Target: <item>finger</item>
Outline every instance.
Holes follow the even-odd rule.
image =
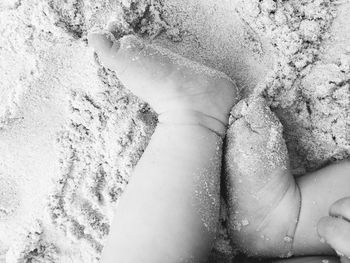
[[[350,221],[350,197],[346,197],[335,202],[331,207],[329,212],[331,216],[337,217],[341,217],[349,221]]]
[[[344,219],[333,217],[324,217],[319,221],[318,226],[318,232],[321,237],[324,238],[327,243],[335,250],[346,257],[350,257],[350,223]]]

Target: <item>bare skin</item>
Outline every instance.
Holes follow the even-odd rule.
[[[241,102],[233,109],[233,114],[236,119],[229,129],[227,136],[227,151],[225,155],[225,181],[230,220],[229,229],[234,242],[243,251],[252,256],[281,257],[291,256],[293,241],[299,214],[301,198],[299,189],[289,169],[289,161],[287,149],[282,134],[283,128],[277,118],[270,110],[262,98],[252,98]]]
[[[326,228],[340,232],[347,229],[344,219],[340,220],[328,217],[320,219],[327,215],[331,206],[330,215],[334,217],[333,207],[337,204],[339,199],[350,195],[350,176],[350,162],[344,162],[330,166],[295,180],[290,171],[289,166],[288,152],[282,136],[282,127],[278,120],[261,98],[252,98],[241,102],[232,110],[235,120],[230,127],[227,136],[227,151],[225,155],[225,173],[226,197],[230,220],[229,227],[234,244],[250,256],[278,257],[312,255],[335,255],[333,250],[344,251],[339,245],[347,246],[350,242],[346,242],[344,235],[333,235],[331,240],[336,239],[332,244],[327,238],[323,241],[320,234],[324,232],[324,221],[331,225]],[[300,258],[285,262],[321,262],[326,257],[313,257],[304,259]],[[350,218],[343,215],[350,209],[350,202],[342,201],[342,211],[338,212],[344,218]],[[332,261],[339,262],[335,257]],[[342,252],[345,256],[349,252]],[[333,228],[336,222],[338,227]]]
[[[335,202],[330,208],[329,212],[329,216],[323,217],[318,223],[318,233],[340,256],[341,263],[350,263],[350,206],[350,197],[345,197]]]
[[[223,140],[230,110],[238,99],[237,89],[231,80],[221,73],[196,64],[165,50],[144,43],[132,36],[127,36],[118,41],[114,41],[104,34],[90,34],[89,44],[94,47],[104,66],[116,71],[123,84],[135,94],[150,104],[159,115],[159,123],[149,145],[135,169],[132,179],[118,206],[108,242],[103,252],[102,262],[156,262],[178,263],[185,262],[201,262],[205,260],[215,237],[219,208],[219,186]],[[334,165],[295,181],[289,170],[288,154],[282,137],[282,130],[278,121],[261,99],[257,98],[247,102],[247,111],[239,113],[230,131],[233,136],[228,138],[228,148],[233,150],[226,160],[227,174],[226,178],[232,239],[246,254],[269,257],[284,257],[292,255],[334,255],[330,245],[335,248],[340,245],[335,242],[322,243],[317,232],[317,224],[321,217],[327,216],[329,207],[338,200],[350,195],[349,163]],[[305,262],[315,262],[315,258],[308,258]],[[242,134],[249,134],[249,138],[242,138]]]
[[[117,72],[120,79],[133,93],[148,102],[159,115],[159,123],[145,152],[135,168],[132,178],[118,206],[108,242],[103,252],[102,262],[109,263],[115,262],[128,263],[141,262],[148,263],[167,262],[171,263],[188,262],[201,262],[206,259],[215,236],[219,213],[219,196],[222,144],[230,110],[238,97],[234,83],[226,76],[210,69],[192,63],[180,57],[144,43],[132,36],[125,37],[118,42],[113,42],[104,34],[91,34],[88,41],[96,50],[104,65]]]
[[[286,260],[275,262],[278,263],[315,263],[319,262],[338,263],[350,263],[350,246],[349,248],[350,240],[350,197],[346,197],[341,199],[340,199],[333,203],[329,210],[329,216],[322,217],[318,222],[317,230],[320,236],[326,242],[336,251],[340,258],[328,258],[322,257],[304,258],[292,260]]]

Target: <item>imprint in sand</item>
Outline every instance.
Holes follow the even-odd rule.
[[[19,205],[19,199],[18,194],[16,190],[16,185],[14,181],[1,174],[0,175],[0,220],[7,219],[16,211]]]

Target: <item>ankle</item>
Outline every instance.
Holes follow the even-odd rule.
[[[201,126],[215,133],[221,137],[224,137],[226,133],[228,121],[224,122],[216,118],[205,114],[198,111],[183,109],[185,110],[179,110],[166,112],[159,114],[158,119],[159,123],[165,124],[178,125],[196,125]]]

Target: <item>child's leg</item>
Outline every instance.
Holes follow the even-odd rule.
[[[282,136],[282,126],[275,115],[271,111],[262,98],[253,98],[246,101],[241,101],[234,109],[235,120],[229,129],[227,136],[227,152],[225,156],[225,165],[227,193],[227,199],[229,210],[229,227],[233,242],[245,252],[251,255],[271,257],[291,256],[293,240],[298,218],[300,205],[300,194],[294,179],[289,170],[289,161],[287,149]]]
[[[282,136],[282,127],[277,119],[261,99],[255,98],[247,102],[241,102],[235,107],[237,119],[230,128],[228,132],[228,151],[225,157],[226,171],[226,180],[230,221],[230,228],[234,242],[249,254],[253,255],[274,257],[292,255],[334,255],[329,245],[321,242],[317,230],[317,224],[321,218],[328,215],[328,210],[335,201],[350,195],[350,161],[330,166],[295,180],[289,170],[289,165],[287,149]],[[337,238],[337,246],[343,245],[349,247],[341,238]],[[338,231],[346,232],[350,227],[345,228],[337,227]],[[335,224],[329,224],[328,228],[333,230]]]
[[[147,101],[159,114],[159,123],[145,152],[136,167],[132,178],[118,206],[108,242],[103,253],[103,263],[111,262],[132,263],[136,262],[151,263],[162,263],[199,262],[206,258],[215,236],[219,212],[219,183],[221,164],[222,140],[228,120],[228,114],[237,96],[234,84],[228,79],[207,68],[196,65],[187,60],[170,53],[142,43],[133,37],[123,38],[120,43],[114,44],[104,35],[96,34],[89,36],[90,44],[94,46],[104,65],[116,71],[122,82],[136,95]]]

